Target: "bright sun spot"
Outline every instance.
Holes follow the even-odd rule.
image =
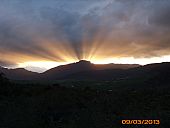
[[[166,56],[159,57],[145,58],[139,58],[129,57],[113,58],[108,58],[101,60],[103,61],[99,60],[91,60],[92,63],[97,64],[106,64],[110,63],[123,64],[137,64],[144,65],[152,63],[168,62],[170,62],[170,55]]]

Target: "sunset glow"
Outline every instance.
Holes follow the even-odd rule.
[[[37,68],[40,68],[42,70],[36,72],[42,72],[52,68],[56,67],[60,65],[64,65],[69,63],[67,62],[60,62],[46,61],[36,61],[34,62],[29,62],[19,63],[18,66],[20,68],[27,68],[25,69],[34,71],[36,67]]]
[[[139,58],[141,59],[137,58],[130,57],[120,58],[116,58],[104,59],[102,60],[103,61],[97,60],[92,61],[94,60],[90,61],[95,64],[106,64],[110,63],[121,64],[137,64],[144,65],[152,63],[168,62],[170,62],[170,56],[163,56],[161,57],[145,58]]]
[[[73,1],[71,5],[66,1],[60,1],[50,0],[50,2],[36,0],[26,4],[23,3],[18,0],[15,0],[16,2],[3,1],[0,6],[0,62],[0,66],[11,68],[15,68],[22,67],[32,71],[42,72],[51,68],[61,65],[76,62],[83,59],[96,64],[118,63],[125,64],[139,64],[143,65],[151,63],[170,62],[170,42],[169,34],[170,36],[169,25],[169,2],[160,2],[146,1],[134,2],[136,1],[126,2],[111,0],[96,2],[98,1],[88,1],[84,2],[80,1]]]
[[[170,62],[170,56],[163,56],[161,57],[147,58],[143,58],[137,59],[136,57],[136,59],[132,57],[118,58],[111,58],[98,60],[96,59],[88,60],[86,61],[91,61],[91,63],[98,64],[107,64],[111,63],[120,64],[137,64],[144,65],[152,63],[169,62]],[[42,70],[36,72],[43,72],[47,70],[61,65],[65,65],[71,63],[77,62],[76,59],[75,61],[63,62],[47,61],[37,61],[18,63],[18,67],[21,68],[25,68],[32,71],[35,71],[35,68],[39,68],[38,67]]]

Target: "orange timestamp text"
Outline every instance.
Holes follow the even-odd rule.
[[[160,120],[122,120],[122,124],[123,124],[127,125],[126,124],[131,125],[135,124],[134,125],[136,124],[137,125],[159,125],[160,124]]]

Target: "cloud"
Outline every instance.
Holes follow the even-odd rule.
[[[7,67],[17,67],[17,64],[12,62],[6,61],[0,61],[0,66]]]
[[[2,0],[0,7],[0,57],[3,62],[4,58],[9,58],[8,61],[14,61],[14,63],[18,63],[33,60],[45,60],[61,62],[80,59],[84,58],[89,59],[112,57],[126,57],[143,58],[169,55],[170,45],[169,40],[170,28],[169,30],[170,20],[169,14],[170,12],[170,1],[163,1],[145,0],[141,1],[133,0],[129,1],[123,0],[108,0],[104,1],[102,0],[98,1],[96,0],[92,1],[88,0],[87,1],[77,0],[70,1],[66,0],[48,0],[50,1],[42,0],[31,1],[23,0]],[[13,60],[11,60],[11,56],[13,56]]]
[[[169,1],[160,1],[156,2],[156,3],[152,5],[152,9],[153,8],[150,13],[149,22],[151,24],[159,27],[163,27],[164,25],[164,27],[168,26],[167,27],[169,26],[170,16],[168,15],[170,12],[170,5]]]

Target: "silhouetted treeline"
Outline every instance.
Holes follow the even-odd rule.
[[[132,125],[122,125],[121,122],[122,119],[161,119],[161,125],[149,125],[150,128],[166,128],[170,127],[170,122],[169,124],[170,116],[170,86],[167,84],[163,86],[150,86],[149,88],[145,85],[143,87],[141,81],[137,80],[135,85],[133,82],[136,80],[128,81],[121,80],[114,82],[116,81],[98,81],[94,81],[90,82],[86,81],[65,81],[64,85],[68,82],[69,86],[63,86],[62,83],[58,83],[45,85],[36,84],[36,83],[32,84],[24,82],[25,83],[15,83],[6,79],[2,73],[0,76],[0,83],[2,83],[0,87],[0,128],[68,128],[112,128],[117,127],[128,128],[135,128],[140,126]],[[146,125],[142,125],[141,128],[149,127]],[[109,88],[106,86],[110,86]]]

